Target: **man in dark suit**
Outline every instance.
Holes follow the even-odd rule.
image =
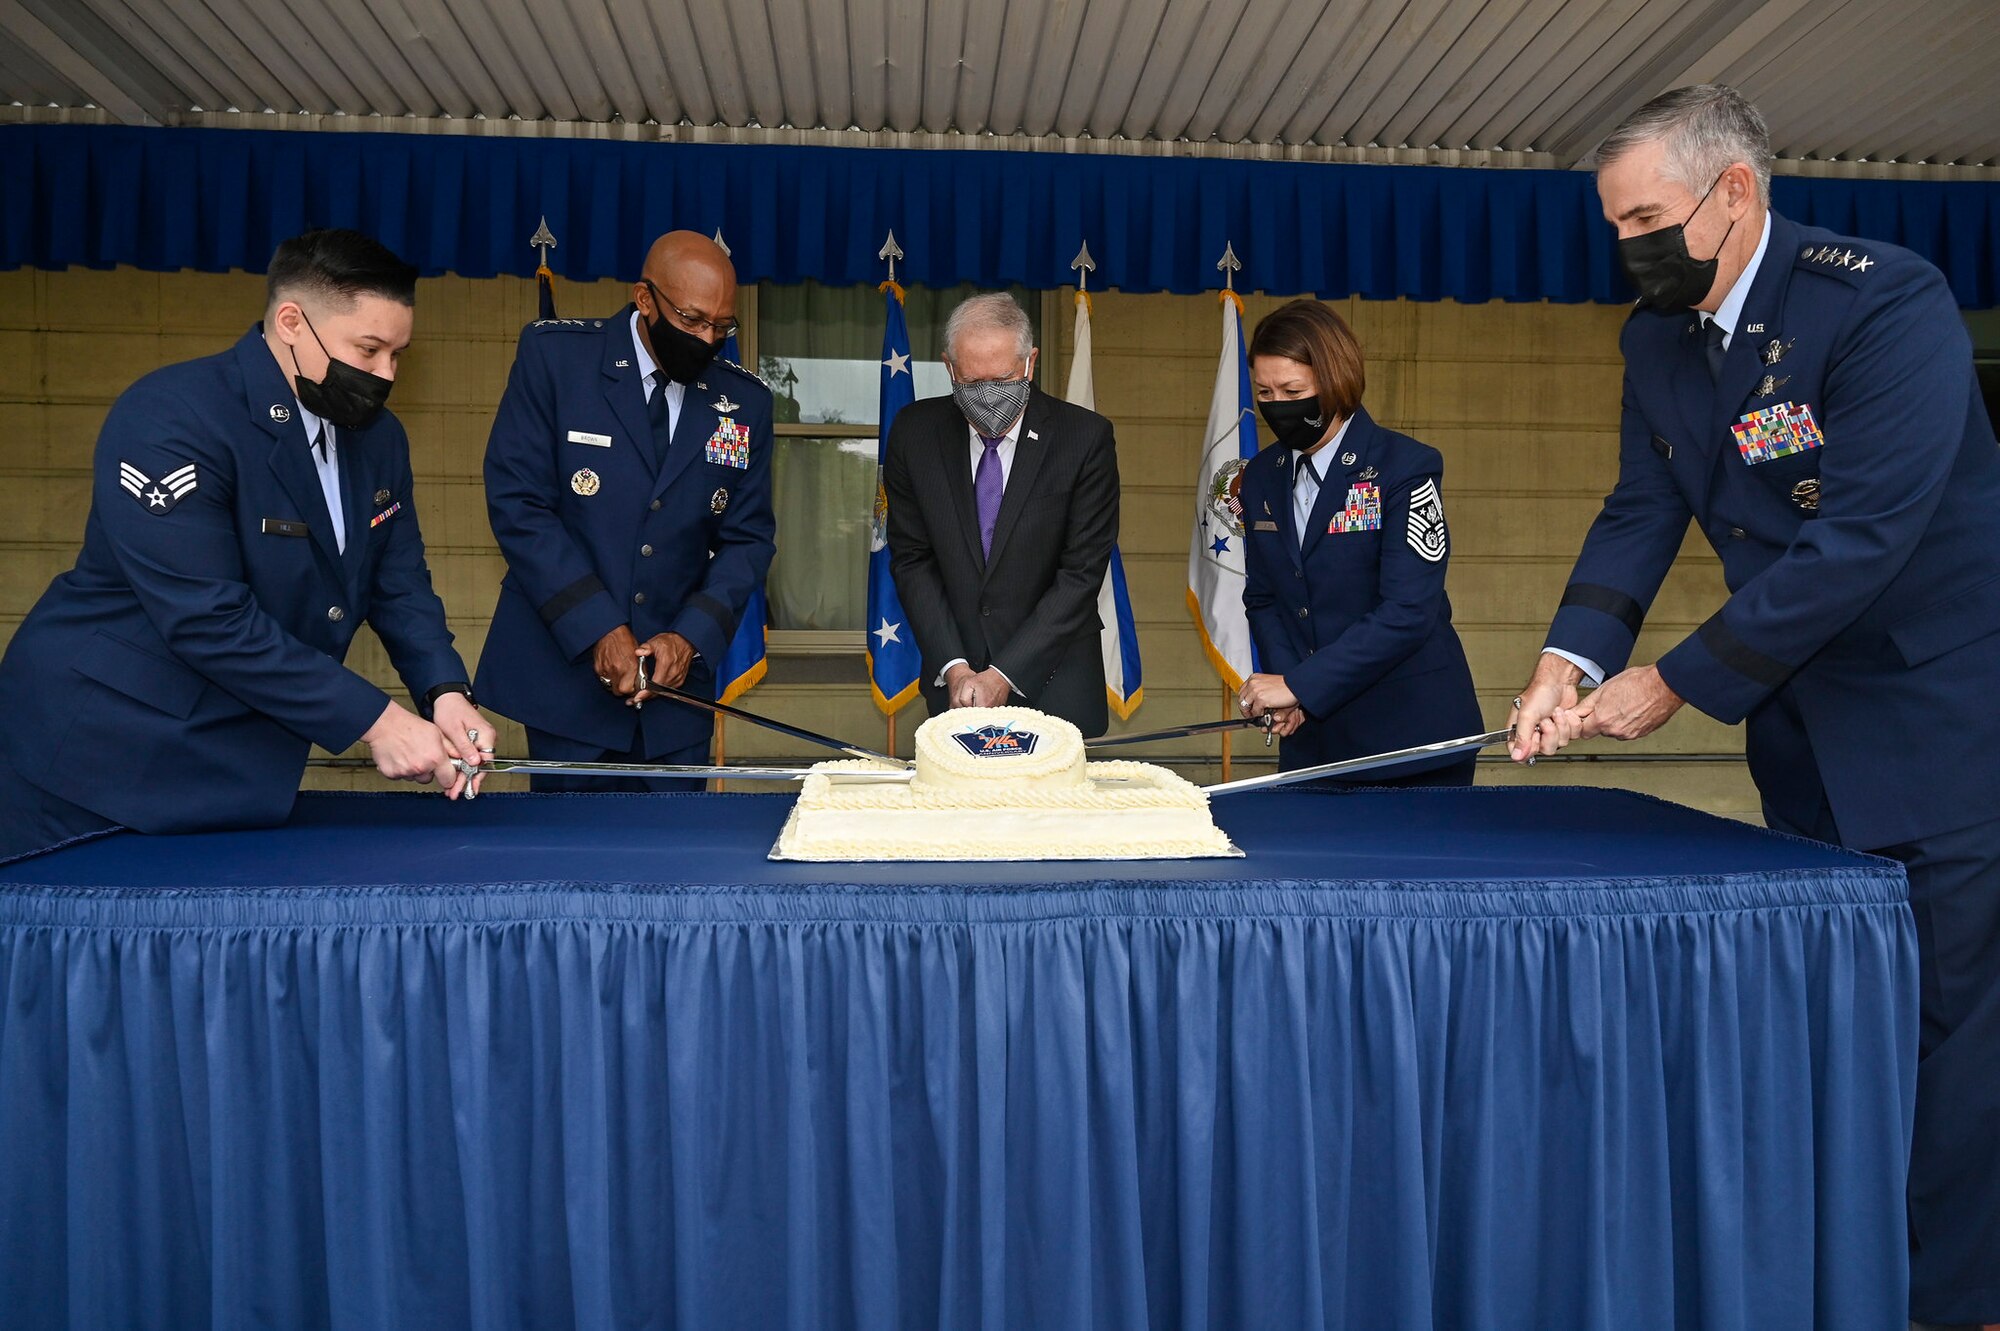
[[[544,320],[526,327],[488,443],[485,471],[489,516],[507,567],[475,682],[488,706],[525,724],[531,756],[553,760],[699,765],[708,761],[712,716],[642,689],[639,661],[650,657],[650,679],[713,698],[715,673],[753,589],[761,585],[774,551],[771,499],[772,397],[759,378],[715,354],[736,326],[736,279],[726,254],[709,238],[681,230],[663,235],[651,246],[629,304],[610,318]],[[699,789],[699,781],[537,776],[535,790]]]
[[[959,706],[1025,705],[1063,717],[1089,736],[1101,734],[1109,723],[1096,602],[1118,529],[1119,485],[1112,427],[1104,417],[1039,392],[1032,381],[1037,354],[1027,314],[1009,294],[969,297],[946,321],[945,360],[953,382],[952,396],[918,401],[898,414],[887,442],[884,469],[888,535],[897,590],[922,655],[926,702],[933,716]]]
[[[423,555],[405,431],[382,407],[412,332],[416,273],[373,239],[351,231],[313,231],[280,244],[270,263],[266,317],[226,352],[151,372],[118,397],[97,439],[91,508],[76,566],[56,579],[18,629],[0,665],[0,694],[23,704],[11,710],[0,769],[0,859],[114,825],[151,833],[272,825],[288,816],[311,743],[337,752],[363,740],[384,776],[443,782],[455,797],[466,788],[451,759],[476,763],[492,732],[475,708]],[[374,628],[424,716],[407,709],[341,663],[364,620]]]
[[[1898,859],[1907,869],[1920,958],[1921,1019],[1909,1189],[1912,1314],[1923,1323],[1973,1325],[2000,1320],[2000,847],[1994,792],[2000,783],[2000,611],[2000,450],[1976,385],[1968,335],[1941,273],[1899,247],[1796,224],[1768,208],[1770,144],[1762,117],[1732,89],[1705,85],[1668,92],[1633,114],[1598,150],[1598,190],[1641,301],[1620,338],[1626,366],[1619,479],[1587,538],[1515,720],[1517,760],[1582,734],[1636,740],[1661,726],[1685,702],[1726,723],[1745,722],[1748,762],[1770,826]],[[1647,610],[1693,520],[1720,558],[1730,597],[1698,631],[1649,664],[1625,668]],[[1602,683],[1579,703],[1578,681]]]

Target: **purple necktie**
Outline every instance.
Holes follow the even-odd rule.
[[[1004,438],[980,437],[985,449],[977,466],[974,481],[977,510],[984,555],[990,556],[1003,490],[1003,475],[998,449]]]

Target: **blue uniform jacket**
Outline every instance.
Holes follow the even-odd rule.
[[[428,572],[415,508],[407,439],[399,422],[386,411],[366,429],[338,433],[347,551],[339,554],[291,385],[266,346],[260,325],[222,354],[160,369],[136,382],[111,407],[96,446],[92,503],[77,564],[53,582],[19,628],[0,664],[0,692],[13,701],[8,730],[11,759],[23,776],[60,797],[142,832],[168,832],[275,824],[289,814],[311,742],[336,752],[353,744],[389,704],[386,693],[340,664],[364,619],[375,629],[414,696],[466,676]]]
[[[1441,499],[1442,458],[1435,449],[1378,425],[1359,407],[1336,447],[1323,449],[1313,457],[1324,476],[1301,549],[1291,502],[1297,455],[1283,445],[1268,446],[1245,466],[1240,491],[1247,544],[1244,602],[1262,671],[1282,675],[1309,717],[1282,745],[1281,768],[1290,769],[1462,737],[1482,730],[1480,713],[1464,651],[1452,626],[1444,583],[1449,552]],[[1400,766],[1385,775],[1405,775],[1461,760],[1455,757]]]
[[[1696,315],[1638,311],[1620,338],[1626,364],[1619,480],[1587,538],[1547,642],[1594,659],[1609,673],[1624,668],[1639,627],[1693,519],[1721,558],[1730,595],[1720,610],[1658,662],[1663,680],[1692,705],[1728,724],[1747,720],[1747,760],[1768,809],[1796,826],[1811,826],[1822,787],[1844,843],[1882,848],[1990,819],[2000,775],[2000,453],[1975,380],[1969,337],[1941,273],[1907,250],[1796,225],[1777,215],[1717,382],[1707,372]]]
[[[684,687],[714,697],[714,675],[753,589],[762,584],[775,549],[770,490],[772,398],[760,379],[719,359],[686,391],[671,446],[656,472],[649,452],[650,427],[628,306],[610,319],[540,321],[525,328],[486,450],[485,475],[490,521],[508,566],[479,666],[476,689],[481,702],[531,727],[610,750],[629,751],[643,735],[645,753],[662,754],[699,742],[712,732],[708,713],[662,701],[637,711],[606,692],[594,676],[593,647],[604,634],[627,624],[641,642],[660,632],[677,632],[699,653]]]

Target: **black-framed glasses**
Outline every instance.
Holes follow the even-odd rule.
[[[651,279],[642,276],[641,280],[646,286],[656,301],[672,312],[687,331],[695,333],[711,332],[720,340],[726,340],[740,330],[740,322],[734,318],[719,322],[707,319],[697,314],[684,310],[665,296]]]

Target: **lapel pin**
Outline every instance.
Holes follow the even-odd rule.
[[[1766,366],[1776,365],[1795,343],[1795,339],[1791,340],[1774,339],[1760,350],[1760,358]]]
[[[1767,374],[1759,382],[1753,394],[1756,398],[1773,395],[1790,382],[1790,376],[1779,377]]]
[[[625,359],[621,359],[614,362],[614,368],[630,368],[630,361]]]
[[[1027,438],[1031,440],[1039,440],[1038,432],[1034,430],[1029,430],[1027,433]]]
[[[288,422],[291,418],[291,413],[289,409],[281,405],[271,405],[269,409],[269,416],[272,421],[282,424]]]
[[[600,487],[599,476],[590,468],[582,468],[573,474],[570,481],[573,492],[582,497],[588,497],[597,493]]]
[[[373,502],[377,507],[385,504],[389,501],[391,494],[390,490],[383,488],[375,491],[373,497]]]
[[[1357,454],[1350,451],[1342,455],[1340,460],[1342,466],[1352,466],[1357,459]]]
[[[1378,470],[1371,465],[1361,471],[1358,475],[1358,479],[1362,481],[1371,481],[1377,478],[1379,474]]]
[[[1765,332],[1765,325],[1762,323],[1753,323],[1746,325],[1745,330],[1746,334],[1761,334]]]
[[[711,497],[710,506],[713,513],[718,514],[723,513],[727,506],[729,498],[729,494],[726,488],[718,488]]]
[[[712,410],[722,414],[727,414],[741,409],[739,404],[732,402],[725,393],[712,406]]]

